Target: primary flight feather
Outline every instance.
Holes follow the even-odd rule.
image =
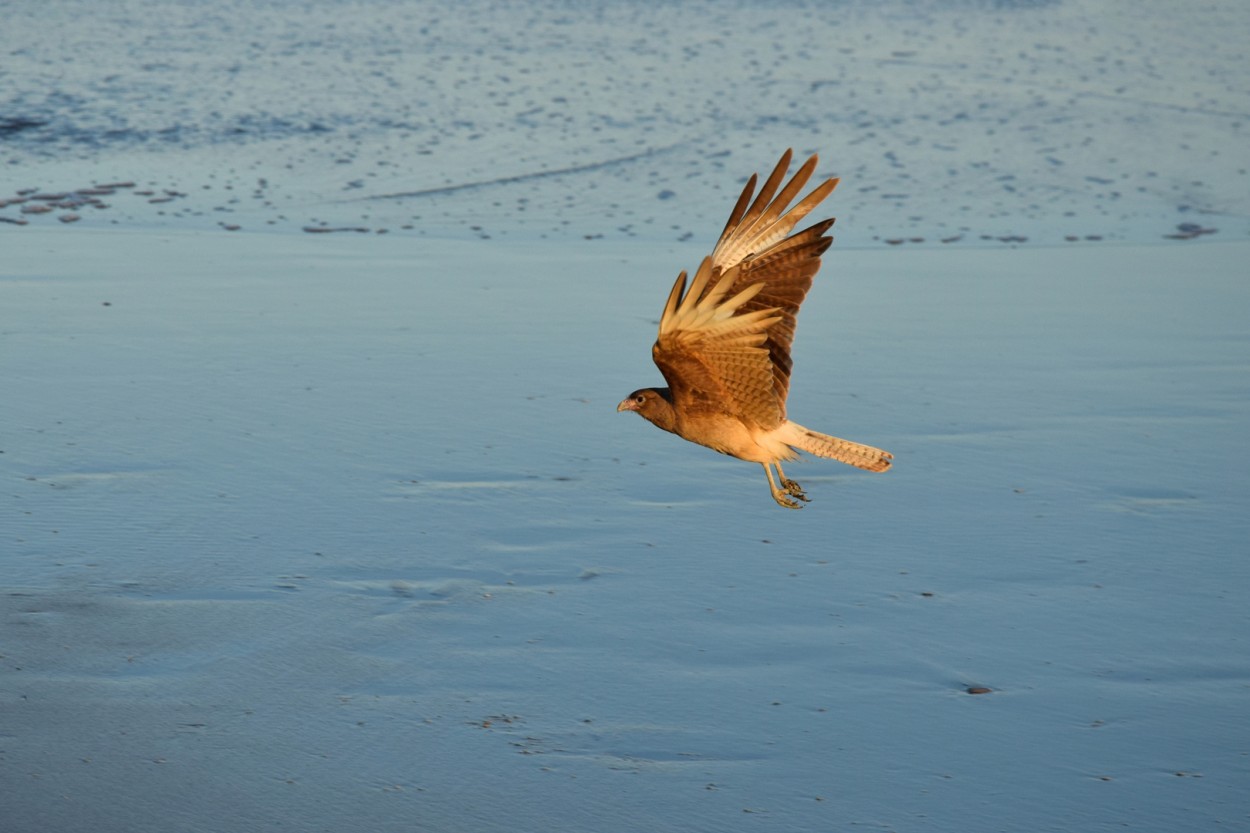
[[[636,390],[618,405],[617,411],[635,411],[658,427],[719,452],[763,465],[774,500],[783,507],[798,509],[808,499],[799,485],[785,476],[780,463],[798,458],[797,449],[879,473],[891,467],[892,454],[876,448],[812,431],[787,419],[786,406],[792,364],[790,353],[798,311],[820,266],[820,257],[833,241],[827,233],[835,220],[828,218],[792,235],[793,228],[835,189],[838,179],[828,179],[791,207],[815,170],[817,157],[812,155],[782,188],[793,153],[788,149],[756,195],[757,176],[750,177],[711,255],[704,259],[687,287],[687,272],[680,273],[665,304],[652,356],[669,386]]]

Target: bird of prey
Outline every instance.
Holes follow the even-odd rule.
[[[879,473],[891,467],[892,455],[880,449],[815,432],[787,419],[786,404],[792,365],[790,353],[798,312],[832,238],[826,234],[835,221],[828,218],[792,235],[793,228],[834,190],[839,179],[829,178],[790,208],[816,168],[818,158],[813,154],[782,188],[793,152],[788,149],[756,196],[757,176],[750,177],[711,255],[704,258],[687,289],[687,272],[679,274],[663,310],[652,357],[669,386],[635,390],[617,406],[617,411],[633,411],[659,427],[692,442],[764,467],[774,500],[783,507],[797,509],[808,499],[800,486],[784,474],[780,462],[797,459],[799,450]]]

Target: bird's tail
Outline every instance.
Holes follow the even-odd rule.
[[[821,457],[832,459],[866,470],[876,472],[883,472],[890,468],[893,454],[877,448],[813,431],[795,423],[790,422],[785,442],[796,448]]]

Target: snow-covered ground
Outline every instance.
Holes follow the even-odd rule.
[[[1250,111],[1250,10],[1233,1],[1184,9],[1161,3],[505,4],[63,2],[11,3],[0,26],[0,203],[0,292],[0,831],[829,831],[1250,830],[1250,439],[1250,151],[1243,128]],[[839,236],[800,319],[790,413],[809,426],[893,450],[897,467],[880,477],[819,460],[791,470],[814,500],[800,513],[776,507],[759,468],[685,444],[613,408],[627,391],[659,381],[648,351],[671,278],[708,251],[744,178],[789,147],[822,153],[821,173],[845,178],[827,204]],[[80,189],[129,182],[101,196]]]

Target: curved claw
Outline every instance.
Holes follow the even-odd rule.
[[[775,501],[781,506],[786,508],[798,510],[803,508],[800,503],[788,496],[786,492],[780,489],[773,489],[772,494]],[[808,499],[803,496],[797,496],[800,500],[807,501]]]
[[[795,497],[804,502],[810,502],[810,500],[797,482],[786,478],[781,478],[781,485],[786,493]]]
[[[771,464],[776,466],[779,480],[781,484],[780,489],[774,479],[770,464],[763,464],[774,500],[783,507],[793,509],[802,509],[799,501],[810,502],[798,483],[785,477],[779,464]]]

